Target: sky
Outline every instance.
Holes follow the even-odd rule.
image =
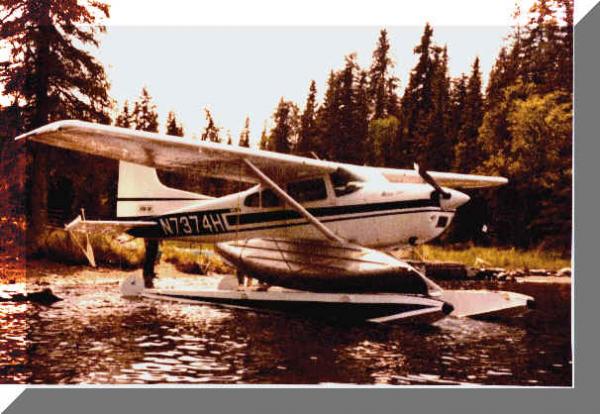
[[[110,26],[97,55],[106,67],[112,85],[111,94],[118,102],[135,99],[143,86],[147,86],[158,107],[163,125],[167,111],[173,110],[183,123],[187,133],[199,135],[205,123],[203,108],[209,107],[217,124],[237,138],[247,115],[251,121],[251,136],[254,142],[259,137],[264,121],[269,121],[277,103],[282,96],[304,107],[310,80],[315,79],[320,99],[323,93],[330,70],[343,68],[345,55],[356,51],[360,66],[368,67],[381,27],[297,28],[282,27],[274,28],[214,28],[163,26]],[[441,44],[448,44],[451,75],[455,76],[464,71],[468,72],[476,56],[480,56],[483,73],[487,76],[509,27],[461,27],[443,26],[434,28],[434,39]],[[419,41],[423,28],[415,26],[402,27],[388,26],[392,57],[396,63],[394,72],[401,80],[401,90],[406,86],[408,75],[417,58],[412,51]]]
[[[200,135],[205,123],[204,108],[210,108],[224,138],[228,129],[236,142],[246,116],[251,118],[251,143],[257,143],[265,121],[270,127],[272,114],[281,96],[293,101],[303,108],[311,79],[317,81],[318,98],[322,97],[329,71],[343,68],[345,55],[356,52],[360,66],[367,68],[381,28],[388,29],[392,56],[396,64],[394,73],[401,81],[399,92],[406,86],[409,74],[417,59],[412,50],[418,43],[425,23],[430,22],[434,29],[434,42],[448,46],[450,76],[468,73],[476,55],[480,58],[484,82],[499,51],[511,29],[516,0],[430,0],[410,1],[368,0],[313,0],[293,1],[259,0],[222,0],[215,2],[173,0],[107,0],[111,7],[111,17],[104,21],[108,32],[101,37],[100,48],[92,51],[105,66],[112,86],[110,93],[120,107],[125,99],[135,100],[143,86],[147,86],[158,108],[162,127],[168,111],[173,110],[184,126],[187,135]],[[533,0],[517,0],[522,10],[528,10]],[[578,0],[576,6],[586,1]]]
[[[430,22],[434,28],[434,42],[448,45],[452,77],[469,71],[475,57],[480,56],[484,81],[510,29],[515,0],[458,0],[454,1],[422,0],[418,2],[379,0],[327,0],[280,1],[270,0],[202,2],[170,0],[166,9],[164,0],[113,0],[106,34],[96,55],[105,65],[112,85],[111,94],[120,105],[126,99],[135,100],[143,86],[147,86],[160,114],[160,122],[163,129],[168,111],[173,110],[184,126],[187,135],[199,136],[205,125],[204,108],[210,109],[223,137],[230,131],[236,143],[246,115],[250,117],[252,146],[257,144],[264,124],[270,129],[274,109],[282,96],[304,107],[310,80],[315,79],[321,100],[329,72],[343,67],[345,55],[356,52],[361,67],[368,67],[381,28],[388,29],[392,56],[396,64],[394,74],[401,79],[400,92],[406,86],[410,70],[417,61],[412,49],[418,44],[425,23]],[[523,8],[528,8],[532,0],[522,0]]]

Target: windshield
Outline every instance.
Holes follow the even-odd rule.
[[[347,170],[340,168],[338,170],[330,175],[331,180],[336,196],[339,197],[350,194],[354,192],[359,190],[362,186],[363,179]]]

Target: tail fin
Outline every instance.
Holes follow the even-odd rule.
[[[166,213],[181,208],[197,204],[203,200],[211,199],[212,197],[168,187],[161,183],[154,168],[120,161],[119,168],[117,211],[117,217],[133,217],[152,216]]]

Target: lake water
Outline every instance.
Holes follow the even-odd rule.
[[[189,305],[138,299],[132,300],[120,298],[117,278],[106,273],[104,278],[90,280],[58,278],[51,281],[53,291],[64,300],[49,307],[29,304],[0,303],[0,383],[68,384],[89,383],[152,384],[156,383],[227,384],[454,384],[553,386],[570,386],[572,376],[570,284],[506,283],[502,284],[462,283],[465,288],[495,288],[525,293],[536,298],[537,308],[523,316],[502,322],[447,318],[431,326],[400,326],[344,325],[277,314],[268,314],[200,305]],[[7,293],[22,286],[0,284],[0,293]]]

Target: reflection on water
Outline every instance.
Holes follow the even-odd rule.
[[[94,283],[78,282],[52,283],[53,291],[65,300],[49,307],[28,304],[0,303],[0,382],[33,383],[268,383],[313,384],[341,383],[350,384],[465,384],[571,385],[570,285],[505,284],[499,288],[522,292],[537,297],[538,309],[520,318],[502,322],[447,318],[433,326],[413,327],[384,327],[365,325],[343,325],[282,315],[258,313],[208,306],[188,305],[146,300],[125,300],[119,296],[117,279]],[[468,285],[475,289],[483,285]]]

